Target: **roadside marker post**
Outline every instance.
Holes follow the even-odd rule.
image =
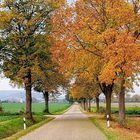
[[[109,115],[107,115],[107,127],[110,127],[110,124]]]
[[[26,128],[26,120],[24,116],[23,120],[24,124],[23,123],[24,127],[24,131]]]

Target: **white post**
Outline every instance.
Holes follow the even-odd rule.
[[[107,115],[107,127],[110,127],[110,124],[109,115]]]
[[[26,120],[24,116],[23,120],[24,122],[23,126],[24,124],[24,131],[26,128]]]

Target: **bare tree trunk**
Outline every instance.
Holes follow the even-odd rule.
[[[91,111],[91,99],[87,100],[89,101],[89,108],[88,109],[90,113]]]
[[[45,102],[45,107],[44,111],[45,113],[49,113],[49,93],[46,91],[43,93]]]
[[[99,96],[96,96],[96,112],[99,112]]]
[[[109,120],[111,120],[111,96],[112,92],[107,91],[105,95],[106,99],[106,116],[109,115]]]
[[[86,103],[85,101],[86,106],[86,110],[87,112],[89,107],[88,106],[88,101],[89,100],[85,99]]]
[[[81,104],[82,110],[84,108],[84,104],[82,99]]]
[[[82,107],[82,102],[78,103],[80,104],[80,107]]]
[[[124,83],[125,85],[125,80],[121,80],[121,90],[119,94],[119,122],[122,127],[126,127],[127,125],[125,111],[125,88]]]
[[[107,119],[111,120],[111,97],[114,85],[114,82],[111,83],[113,84],[109,84],[109,85],[105,83],[99,83],[100,88],[103,93],[104,93],[106,100],[106,118],[108,114],[109,116],[109,118]]]
[[[32,110],[32,95],[31,90],[32,90],[31,75],[31,70],[29,69],[27,74],[25,78],[24,76],[24,81],[26,93],[26,118],[33,121]]]
[[[83,109],[86,110],[86,100],[85,97],[83,101],[84,107]]]

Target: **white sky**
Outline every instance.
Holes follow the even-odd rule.
[[[0,78],[0,90],[22,90],[22,88],[14,87],[13,88],[9,82],[9,79],[5,78]],[[134,91],[136,92],[131,94],[139,94],[140,96],[140,85],[139,87],[135,85],[134,86]]]
[[[10,83],[10,80],[6,78],[0,78],[0,90],[19,90],[19,88],[17,87],[12,87]]]
[[[77,0],[67,0],[71,5],[73,3]]]

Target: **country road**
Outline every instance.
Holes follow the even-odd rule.
[[[55,118],[54,120],[30,133],[23,137],[19,139],[22,140],[107,140],[107,139],[102,132],[100,132],[88,118],[88,116],[81,112],[78,105],[74,105],[65,113]]]

